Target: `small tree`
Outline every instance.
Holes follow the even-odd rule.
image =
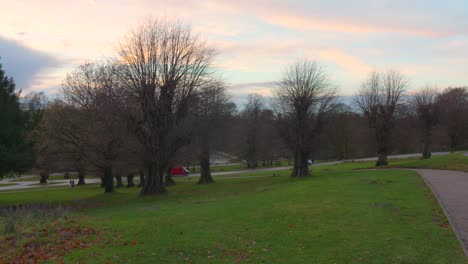
[[[309,175],[308,162],[313,145],[313,141],[320,131],[322,124],[323,115],[335,98],[336,88],[331,84],[329,76],[325,73],[324,69],[315,62],[303,60],[295,63],[286,70],[276,92],[275,101],[275,109],[277,113],[278,125],[279,132],[292,152],[294,159],[294,168],[291,177],[297,177]]]
[[[247,122],[247,134],[246,145],[245,158],[247,162],[247,168],[256,168],[258,160],[258,138],[259,122],[261,113],[264,108],[264,100],[262,96],[258,94],[248,94],[248,101],[245,105],[244,110],[242,113],[243,116]]]
[[[125,114],[127,101],[122,86],[116,76],[116,69],[114,65],[94,63],[86,63],[79,66],[75,71],[68,75],[63,86],[63,91],[66,99],[70,106],[84,118],[88,124],[85,130],[82,129],[86,139],[83,144],[85,145],[88,156],[93,165],[102,171],[104,176],[105,192],[113,192],[113,181],[114,173],[118,178],[118,186],[122,188],[121,171],[116,172],[117,164],[123,162],[120,158],[126,141],[127,131]]]
[[[440,105],[437,103],[438,95],[437,89],[429,87],[424,87],[426,88],[421,89],[414,94],[412,98],[411,103],[419,120],[422,133],[423,152],[422,155],[424,159],[429,159],[431,155],[432,136],[434,127],[438,124],[439,120],[440,112]]]
[[[226,88],[223,82],[219,81],[212,81],[201,87],[201,88],[197,95],[196,118],[196,136],[200,149],[199,153],[200,165],[200,178],[197,184],[206,184],[213,183],[214,181],[211,175],[210,161],[211,143],[218,132],[222,123],[230,113],[231,107],[230,109],[229,98],[226,92]]]
[[[442,120],[442,124],[445,130],[448,137],[450,150],[453,152],[459,147],[460,142],[464,135],[468,134],[468,115],[466,114],[468,111],[468,89],[465,87],[449,87],[440,94],[438,98],[438,104],[440,105]]]
[[[397,110],[402,104],[403,96],[408,84],[408,80],[399,73],[395,71],[388,71],[387,73],[381,74],[376,72],[372,72],[362,86],[355,98],[355,102],[368,121],[370,127],[374,130],[377,146],[377,153],[378,159],[375,166],[389,165],[387,157],[389,152],[391,131],[394,126],[395,116]]]
[[[80,111],[61,100],[57,99],[47,105],[44,111],[44,115],[38,128],[37,132],[39,139],[36,145],[38,152],[38,166],[45,165],[48,167],[51,166],[67,171],[73,169],[78,171],[79,186],[85,184],[85,177],[88,161],[88,154],[87,149],[88,135],[87,131],[89,123],[82,111]]]
[[[47,137],[43,120],[45,109],[47,105],[47,98],[44,93],[29,92],[23,99],[22,104],[23,111],[25,111],[29,120],[29,131],[27,135],[28,140],[33,144],[35,153],[35,168],[39,169],[40,179],[40,183],[47,183],[50,168],[53,162],[51,156],[48,152],[50,140],[47,140]]]

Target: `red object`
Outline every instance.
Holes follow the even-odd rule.
[[[181,166],[176,166],[178,167],[173,167],[171,170],[171,175],[174,176],[187,176],[189,175],[189,171],[185,168]]]

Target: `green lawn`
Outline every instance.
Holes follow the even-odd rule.
[[[396,161],[390,163],[390,166],[394,167],[413,168],[441,169],[450,170],[456,170],[468,172],[468,157],[463,155],[465,151],[461,152],[457,152],[446,155],[434,156],[429,159],[422,159],[418,158],[410,159],[394,160]]]
[[[217,183],[201,187],[195,184],[196,179],[177,179],[177,186],[169,188],[168,194],[155,197],[144,198],[138,197],[138,188],[123,188],[112,194],[104,194],[96,185],[62,190],[41,190],[21,193],[21,195],[5,192],[0,193],[0,204],[4,205],[42,201],[89,206],[72,212],[74,221],[78,221],[80,226],[98,230],[97,234],[89,237],[90,247],[71,251],[65,256],[64,263],[234,263],[239,262],[262,263],[467,263],[459,244],[436,201],[422,179],[415,172],[394,170],[384,171],[357,171],[353,169],[371,167],[370,163],[348,163],[331,166],[313,168],[314,176],[303,179],[292,180],[286,176],[290,171],[260,173],[232,176],[237,177],[253,176],[245,178],[216,177]],[[0,229],[0,239],[3,233]]]
[[[16,183],[0,183],[0,187],[4,187],[16,185]]]
[[[228,164],[226,165],[212,165],[211,168],[211,172],[225,172],[232,171],[247,170],[249,169],[246,164]],[[290,166],[289,162],[287,161],[281,161],[277,163],[275,161],[272,166],[262,166],[260,162],[258,168],[268,168],[279,167]],[[190,171],[192,173],[198,173],[200,170],[199,166],[195,166],[195,170],[193,170],[193,167],[187,167]]]

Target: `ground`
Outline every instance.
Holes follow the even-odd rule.
[[[70,189],[39,188],[28,191],[0,192],[0,206],[46,202],[51,212],[60,203],[66,212],[38,216],[24,215],[23,228],[16,228],[15,232],[5,233],[7,218],[0,219],[0,255],[19,256],[33,243],[37,248],[52,249],[61,253],[53,261],[92,263],[149,263],[157,261],[164,263],[233,263],[237,262],[268,263],[467,263],[462,250],[443,213],[436,200],[422,179],[415,172],[400,170],[356,170],[372,167],[373,162],[361,163],[347,163],[314,168],[312,177],[301,179],[291,179],[287,176],[291,171],[263,172],[218,176],[216,184],[204,186],[196,185],[195,179],[178,179],[177,186],[170,187],[167,195],[145,198],[138,197],[138,188],[123,188],[112,194],[103,194],[101,189],[95,185]],[[17,248],[6,252],[6,243],[11,243],[14,238]],[[53,240],[41,238],[43,228]],[[25,211],[34,211],[34,205]],[[405,160],[411,164],[415,160]]]

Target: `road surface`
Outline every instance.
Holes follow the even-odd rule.
[[[417,173],[421,175],[436,197],[444,211],[449,221],[461,244],[466,256],[468,257],[468,190],[468,173],[457,171],[440,170],[418,169],[414,169]]]

